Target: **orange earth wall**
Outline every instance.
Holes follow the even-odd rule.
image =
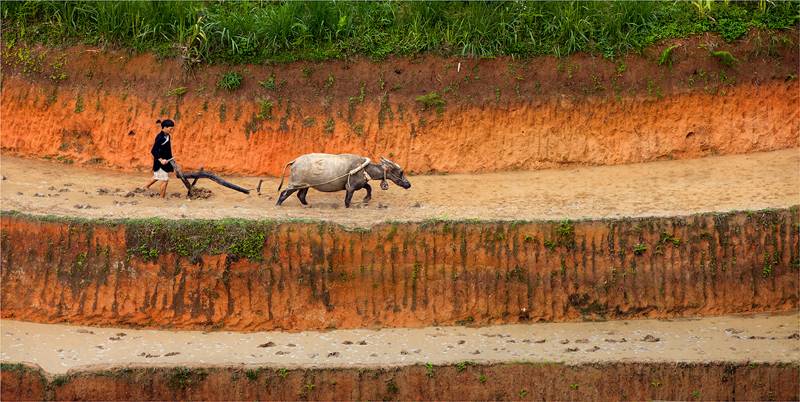
[[[695,215],[688,217],[610,220],[564,223],[457,223],[385,224],[369,230],[350,230],[324,223],[280,223],[263,230],[263,245],[250,243],[260,253],[251,260],[224,254],[184,257],[175,252],[152,250],[152,259],[139,257],[136,251],[149,248],[138,243],[124,222],[71,222],[66,218],[44,219],[6,213],[2,218],[2,317],[47,323],[64,322],[89,325],[244,330],[280,329],[294,331],[335,328],[396,327],[601,319],[669,317],[767,311],[786,311],[798,308],[798,271],[800,267],[800,217],[797,208],[768,212]],[[161,240],[158,226],[143,226]]]
[[[278,175],[285,163],[307,152],[355,153],[392,158],[412,173],[461,172],[536,169],[575,164],[605,165],[764,151],[800,146],[800,93],[796,30],[777,33],[754,32],[731,45],[712,35],[675,40],[614,61],[583,54],[563,58],[543,57],[528,60],[448,58],[431,55],[375,61],[356,59],[330,62],[198,67],[187,71],[178,59],[158,60],[152,56],[81,47],[63,49],[4,47],[0,139],[3,153],[106,166],[127,170],[146,169],[152,164],[149,150],[156,131],[155,119],[169,117],[178,120],[172,148],[182,166],[227,173]],[[221,74],[235,70],[244,76],[243,87],[231,92],[216,87]],[[727,67],[710,55],[708,48],[730,51],[739,62]],[[446,104],[425,109],[417,97],[437,92]],[[670,65],[657,63],[663,49],[675,44]]]
[[[182,367],[137,367],[82,371],[48,379],[38,368],[19,365],[4,365],[2,372],[2,397],[4,401],[19,400],[613,400],[797,400],[800,396],[797,385],[800,370],[796,364],[704,363],[700,364],[640,363],[629,362],[570,366],[554,363],[521,363],[486,365],[448,366],[434,367],[432,377],[424,365],[392,368],[291,369],[280,371],[276,368]]]

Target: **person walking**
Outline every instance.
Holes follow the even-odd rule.
[[[171,148],[171,136],[176,126],[172,120],[166,119],[164,120],[157,120],[156,124],[160,124],[161,130],[156,137],[151,152],[153,159],[153,179],[144,187],[148,189],[159,180],[161,182],[159,191],[161,198],[165,198],[169,177],[169,172],[175,171],[169,161],[173,159]]]

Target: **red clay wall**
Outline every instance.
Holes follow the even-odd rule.
[[[18,367],[2,370],[2,400],[324,400],[676,400],[797,400],[800,396],[797,386],[798,365],[729,363],[684,364],[664,363],[614,363],[573,366],[536,363],[513,363],[492,365],[470,365],[461,370],[454,366],[435,367],[431,377],[424,366],[363,369],[288,369],[284,373],[274,368],[230,368],[140,367],[78,372],[48,379],[36,368]]]
[[[575,164],[605,165],[774,150],[800,146],[800,107],[795,31],[779,33],[754,32],[732,45],[710,35],[674,41],[671,66],[657,64],[661,53],[672,41],[615,61],[581,54],[561,59],[545,57],[522,61],[505,58],[482,60],[428,56],[412,59],[391,58],[384,61],[355,60],[258,66],[214,66],[186,72],[177,60],[158,61],[153,57],[79,47],[64,49],[33,49],[44,55],[37,72],[15,59],[16,49],[5,53],[0,126],[2,151],[29,157],[47,157],[69,162],[95,164],[128,170],[149,168],[152,159],[148,152],[157,130],[154,120],[170,116],[178,121],[172,148],[182,166],[230,173],[278,175],[285,163],[306,152],[359,153],[375,158],[387,155],[412,172],[468,172],[536,169]],[[244,77],[243,87],[233,92],[215,88],[221,73],[238,70]],[[417,97],[436,91],[447,102],[441,112],[423,109]],[[718,50],[728,50],[740,61],[732,67],[723,66],[705,48],[716,42]],[[272,119],[259,119],[259,99],[272,102]],[[274,74],[275,90],[258,85]],[[182,98],[168,93],[179,86],[188,88]],[[64,73],[66,80],[49,78]],[[52,67],[63,60],[64,68]]]
[[[16,215],[2,217],[2,317],[41,322],[66,322],[91,325],[262,330],[279,328],[294,331],[331,328],[410,327],[455,324],[515,323],[521,320],[542,321],[688,316],[764,311],[784,311],[798,308],[798,272],[800,261],[797,208],[772,212],[697,215],[692,217],[591,221],[562,226],[557,223],[447,223],[382,225],[367,231],[348,231],[336,225],[305,223],[276,224],[264,230],[263,262],[221,255],[201,255],[195,262],[174,252],[162,252],[152,261],[128,255],[139,247],[123,224],[73,223],[63,220],[47,221]]]

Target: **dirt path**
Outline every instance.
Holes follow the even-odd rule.
[[[798,337],[798,313],[784,315],[727,316],[688,320],[649,320],[492,326],[480,328],[458,327],[433,327],[416,329],[348,330],[297,333],[267,332],[250,333],[138,330],[43,324],[3,320],[0,356],[3,362],[37,363],[49,373],[64,373],[70,369],[101,364],[116,366],[128,364],[179,365],[268,365],[286,367],[383,367],[424,363],[451,364],[467,360],[476,362],[545,361],[579,364],[599,362],[705,362],[716,361],[739,362],[797,362],[800,358],[800,341]]]
[[[469,175],[417,176],[409,178],[414,186],[408,191],[393,185],[387,192],[377,190],[368,206],[357,203],[349,210],[343,208],[343,193],[328,194],[311,191],[308,198],[312,208],[302,208],[294,196],[279,208],[274,205],[278,179],[267,179],[263,185],[264,195],[245,195],[221,187],[209,181],[200,182],[201,186],[214,192],[210,199],[188,200],[179,181],[174,180],[170,183],[168,200],[153,198],[153,194],[131,192],[149,180],[150,173],[131,174],[99,169],[78,168],[56,163],[3,156],[0,171],[4,177],[0,191],[3,210],[17,210],[30,213],[109,218],[133,217],[202,218],[307,218],[327,220],[349,225],[369,225],[388,220],[413,221],[434,218],[467,219],[547,219],[682,215],[699,212],[784,207],[800,203],[800,149],[790,149],[763,153],[628,165]],[[254,188],[259,179],[251,177],[225,177],[245,187]],[[360,201],[362,191],[353,199]]]

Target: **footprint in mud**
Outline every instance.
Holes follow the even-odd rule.
[[[259,348],[263,348],[276,346],[275,345],[275,343],[271,341],[269,341],[269,342],[258,345]]]
[[[626,338],[622,338],[618,340],[616,339],[607,338],[606,340],[605,338],[605,342],[612,343],[623,343],[627,342]]]
[[[352,345],[353,343],[352,341],[346,340],[343,342],[341,342],[345,345]]]
[[[593,346],[592,348],[585,350],[588,352],[594,352],[599,350],[601,349],[597,346]]]
[[[589,342],[589,340],[585,338],[581,338],[583,339],[579,339],[575,340],[575,344],[576,343],[584,344]]]
[[[338,357],[340,356],[339,352],[331,352],[326,355],[330,358],[331,357]]]
[[[83,329],[77,329],[76,331],[77,333],[86,334],[94,334],[94,332],[89,330]]]
[[[168,357],[178,355],[181,353],[179,352],[169,352],[164,355],[164,357]]]
[[[575,347],[573,347],[565,349],[565,352],[575,352],[579,351],[579,348]]]
[[[464,340],[460,340],[456,343],[460,345],[467,343],[466,342],[465,340]]]
[[[559,341],[560,344],[569,344],[570,341],[566,339]]]
[[[659,342],[660,340],[661,339],[652,335],[648,334],[642,340],[642,341],[647,342]]]

